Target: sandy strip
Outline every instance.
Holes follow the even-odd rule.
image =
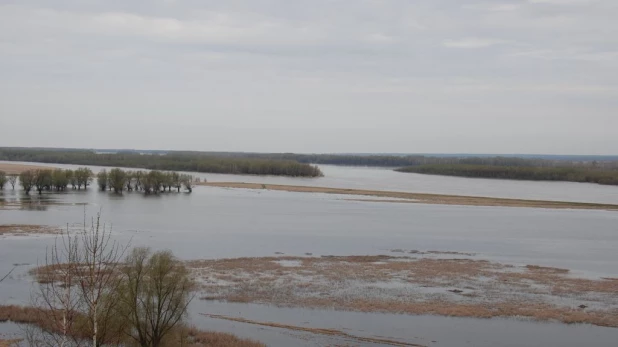
[[[432,194],[371,190],[334,188],[303,186],[282,185],[236,182],[205,182],[200,184],[206,186],[215,187],[274,190],[278,191],[334,194],[360,196],[373,196],[383,198],[406,199],[400,200],[378,199],[374,200],[364,199],[353,199],[351,200],[378,202],[403,203],[439,204],[446,205],[491,206],[518,207],[542,208],[555,209],[577,209],[618,211],[618,205],[608,204],[553,201],[533,200],[498,198]]]
[[[0,164],[0,171],[3,171],[10,175],[13,174],[19,174],[24,171],[30,170],[45,169],[54,169],[54,167],[46,166],[31,165],[23,164],[1,163]]]
[[[280,324],[278,323],[256,321],[238,317],[231,317],[222,315],[206,314],[201,313],[203,315],[212,318],[232,321],[237,322],[257,325],[284,329],[296,331],[300,331],[323,335],[342,337],[354,340],[359,342],[363,342],[402,347],[410,346],[413,347],[427,347],[422,345],[398,341],[381,338],[364,337],[352,335],[339,330],[319,328],[310,328],[291,325]]]

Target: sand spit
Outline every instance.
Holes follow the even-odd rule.
[[[526,207],[533,208],[562,209],[577,209],[618,211],[618,205],[607,204],[552,201],[498,198],[465,196],[432,194],[386,191],[317,187],[267,184],[253,183],[231,182],[205,182],[200,185],[213,187],[217,187],[251,189],[261,189],[292,192],[315,193],[335,194],[357,196],[369,196],[383,198],[387,199],[349,199],[347,200],[378,202],[393,203],[411,203],[453,205],[482,206]]]

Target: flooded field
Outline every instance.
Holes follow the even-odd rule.
[[[372,272],[378,276],[371,291],[361,290],[364,271],[358,274],[358,287],[350,281],[336,293],[343,298],[366,299],[399,296],[428,301],[420,292],[425,289],[432,296],[440,286],[440,301],[452,304],[456,298],[467,304],[477,299],[464,294],[485,295],[494,306],[503,301],[496,293],[502,291],[510,298],[530,300],[532,305],[540,297],[576,311],[591,312],[598,309],[615,309],[617,293],[611,284],[595,287],[596,294],[572,294],[561,292],[559,284],[588,283],[613,283],[618,276],[618,212],[605,211],[411,204],[391,204],[375,201],[350,201],[343,195],[205,187],[197,187],[192,194],[172,193],[153,196],[127,192],[121,195],[98,191],[92,186],[87,190],[26,196],[6,188],[0,197],[0,224],[5,226],[0,235],[0,275],[14,271],[0,286],[0,304],[27,304],[33,283],[27,272],[44,258],[46,248],[55,237],[43,231],[61,228],[78,229],[87,215],[88,219],[100,210],[120,242],[171,250],[183,260],[200,262],[206,269],[216,259],[250,258],[231,268],[229,283],[243,283],[241,272],[248,263],[257,266],[268,257],[284,257],[277,263],[282,269],[282,278],[294,279],[285,289],[297,294],[303,276],[320,275],[300,266],[306,261],[312,262],[312,269],[327,266],[324,262],[336,256],[339,262],[327,271],[345,270],[346,256],[388,256],[375,260]],[[563,324],[561,317],[538,323],[530,317],[486,319],[421,315],[427,311],[395,309],[384,312],[353,312],[344,305],[304,305],[292,297],[279,301],[288,307],[276,307],[277,296],[236,302],[221,292],[211,294],[210,300],[194,300],[190,309],[191,322],[201,328],[228,332],[260,340],[270,346],[367,346],[388,345],[387,340],[400,345],[447,346],[613,346],[618,338],[618,329],[584,324]],[[325,178],[303,179],[199,174],[210,181],[229,181],[371,189],[464,195],[606,203],[618,203],[618,188],[585,184],[500,181],[406,174],[379,169],[325,167]],[[529,286],[523,293],[508,286],[497,287],[483,280],[492,269],[481,267],[473,282],[439,283],[436,276],[415,283],[418,293],[385,281],[384,261],[407,256],[426,263],[419,270],[449,259],[458,259],[468,271],[465,261],[499,267],[508,274],[514,268],[522,274],[531,273],[535,278],[518,277],[513,286]],[[330,293],[317,282],[308,281],[313,294]],[[544,268],[526,268],[527,265],[565,269],[568,273],[543,273]],[[15,329],[0,324],[0,332]],[[465,270],[454,268],[455,274],[466,274]],[[266,274],[254,272],[255,279]]]

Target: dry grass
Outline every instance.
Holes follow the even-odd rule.
[[[0,347],[14,347],[19,345],[19,343],[23,340],[19,339],[14,339],[8,340],[0,339]]]
[[[179,326],[171,335],[167,342],[163,347],[168,346],[179,346],[179,341],[188,342],[182,344],[190,347],[265,347],[265,345],[257,341],[239,338],[231,334],[218,332],[204,331],[194,328]],[[46,331],[55,331],[56,322],[50,321],[51,315],[45,313],[45,311],[33,307],[11,306],[0,306],[0,322],[10,321],[16,323],[34,325]],[[19,340],[4,340],[5,343],[13,342],[14,343]],[[84,337],[81,332],[73,332],[78,336]],[[9,344],[2,345],[0,342],[0,347],[7,346],[12,346]]]
[[[0,235],[10,234],[11,235],[19,235],[42,234],[59,234],[63,231],[57,227],[53,227],[42,225],[16,224],[0,225]]]
[[[366,201],[415,203],[430,204],[455,205],[486,206],[525,207],[559,209],[572,209],[603,210],[618,211],[618,205],[608,204],[585,203],[535,200],[512,199],[448,195],[415,193],[371,190],[333,188],[266,184],[234,182],[205,182],[200,185],[215,187],[254,189],[263,189],[293,192],[318,193],[363,196],[372,196],[384,198],[406,199],[404,200],[390,200],[386,199],[376,200],[368,200]]]
[[[364,337],[352,335],[336,329],[312,328],[269,322],[263,322],[241,318],[221,315],[203,314],[205,316],[212,318],[220,319],[256,325],[279,328],[288,330],[308,332],[316,334],[331,336],[336,336],[354,340],[358,342],[364,342],[384,345],[399,346],[406,347],[404,346],[423,347],[425,346],[421,345],[381,338]]]
[[[189,261],[188,265],[201,280],[204,299],[317,308],[328,308],[359,311],[441,315],[467,317],[528,317],[541,320],[554,320],[567,323],[584,322],[598,325],[618,327],[618,281],[602,279],[596,280],[570,277],[567,269],[533,266],[517,267],[473,259],[438,259],[382,256],[282,257],[244,258],[213,260]],[[582,303],[589,309],[578,308]]]
[[[37,165],[18,164],[8,163],[0,163],[0,171],[3,171],[10,175],[15,174],[20,174],[20,173],[28,170],[47,169],[54,169],[54,167]]]
[[[186,332],[192,344],[188,347],[194,346],[195,347],[203,346],[214,347],[266,347],[266,345],[258,341],[247,339],[242,339],[228,333],[214,332],[208,332],[200,330],[194,327],[186,329]]]

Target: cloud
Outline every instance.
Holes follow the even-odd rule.
[[[475,48],[483,48],[506,43],[509,41],[497,39],[483,38],[467,37],[469,38],[465,38],[453,40],[446,40],[442,43],[444,47],[453,48],[462,48],[466,49]]]
[[[419,0],[299,1],[271,0],[265,1],[135,0],[131,1],[13,0],[0,1],[0,107],[2,129],[12,127],[6,120],[17,117],[46,123],[46,127],[32,128],[28,138],[16,131],[3,134],[4,145],[81,145],[53,135],[66,132],[66,123],[100,124],[99,119],[106,119],[99,132],[82,136],[82,141],[93,141],[88,147],[113,147],[108,134],[117,132],[119,123],[128,135],[116,136],[119,146],[145,148],[151,144],[167,148],[275,151],[344,151],[340,136],[331,137],[321,129],[346,128],[353,135],[355,130],[382,127],[384,134],[373,137],[372,146],[385,144],[383,148],[370,148],[363,136],[346,138],[346,148],[361,151],[402,151],[401,147],[386,148],[388,143],[398,143],[419,151],[435,151],[434,134],[428,132],[424,142],[412,142],[406,130],[423,123],[448,138],[458,136],[457,127],[447,127],[443,124],[467,124],[468,120],[500,118],[510,125],[484,129],[484,133],[530,128],[520,114],[534,120],[551,116],[591,134],[618,127],[618,77],[615,72],[618,65],[618,8],[613,0],[533,0],[466,0]],[[233,131],[241,123],[249,135],[278,124],[286,128],[287,135],[240,137]],[[618,147],[618,136],[612,136],[607,144],[589,151],[601,151]],[[183,136],[184,130],[168,131],[191,123],[192,136]],[[496,152],[519,146],[496,141]],[[204,129],[212,129],[213,138],[199,134]],[[543,138],[529,146],[545,148]],[[148,122],[149,132],[139,131]],[[307,136],[307,128],[316,130]]]
[[[509,3],[480,3],[478,4],[466,4],[462,6],[465,9],[485,11],[494,12],[506,12],[519,10],[521,8],[521,4]]]

